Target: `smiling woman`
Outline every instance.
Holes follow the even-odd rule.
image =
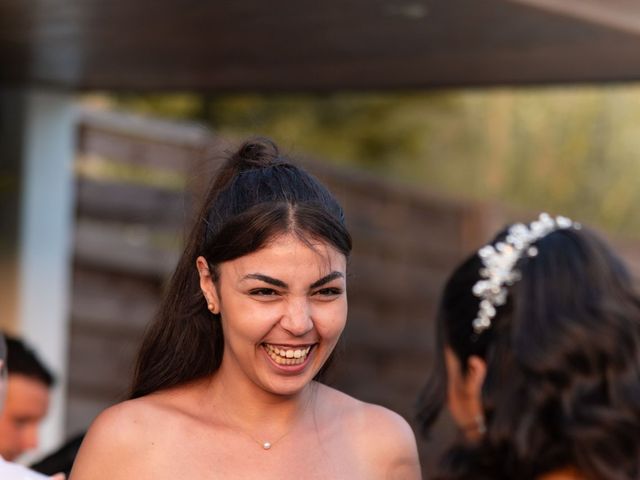
[[[420,479],[415,439],[406,421],[389,410],[359,401],[320,383],[323,371],[347,322],[347,259],[351,250],[351,238],[345,227],[342,208],[328,190],[314,178],[285,159],[271,142],[248,142],[227,161],[214,180],[158,314],[147,333],[140,352],[130,400],[104,411],[93,423],[70,477],[74,480],[163,479],[291,478],[324,479]]]
[[[295,394],[305,387],[320,370],[333,350],[345,325],[347,313],[346,280],[346,256],[335,248],[321,242],[309,245],[292,234],[281,234],[257,251],[234,260],[225,262],[219,266],[219,280],[214,283],[207,263],[203,257],[198,258],[201,286],[211,311],[220,314],[225,341],[225,350],[219,376],[228,371],[241,372],[238,378],[259,386],[261,391],[284,395]]]

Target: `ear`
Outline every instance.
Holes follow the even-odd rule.
[[[478,356],[472,354],[467,361],[467,369],[464,381],[466,393],[472,398],[477,398],[480,402],[482,387],[486,377],[487,367],[486,362]]]
[[[217,289],[210,271],[208,263],[203,256],[199,256],[196,261],[196,267],[198,271],[200,280],[200,287],[207,303],[208,309],[214,314],[218,314],[220,311],[220,303]]]

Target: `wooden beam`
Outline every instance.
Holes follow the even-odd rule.
[[[0,85],[27,83],[77,89],[104,89],[234,91],[330,91],[338,89],[385,89],[620,81],[640,80],[640,8],[631,0],[408,0],[404,1],[330,0],[323,2],[276,0],[267,3],[259,0],[180,3],[176,0],[109,1],[69,0],[63,6],[43,0],[0,0],[0,64]]]
[[[640,2],[629,0],[518,0],[505,0],[512,2],[522,4],[578,19],[617,30],[633,34],[640,34]]]

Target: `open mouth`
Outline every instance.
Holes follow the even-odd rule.
[[[283,365],[299,365],[305,362],[313,346],[313,345],[294,347],[280,346],[264,343],[264,347],[267,353],[276,364]]]

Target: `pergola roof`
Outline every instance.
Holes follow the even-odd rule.
[[[623,81],[640,79],[640,4],[634,0],[425,0],[153,0],[0,0],[0,84],[33,84],[75,89],[167,89],[287,91],[292,90],[368,89]]]

